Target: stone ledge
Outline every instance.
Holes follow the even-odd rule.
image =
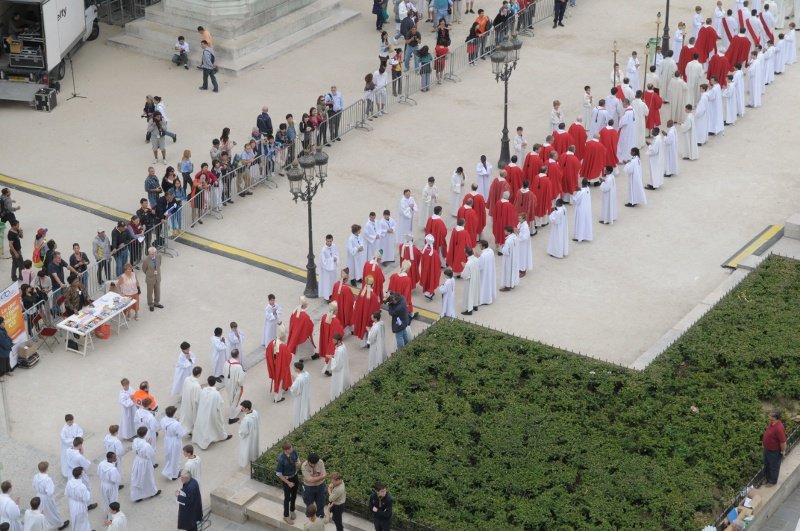
[[[800,240],[800,213],[796,213],[791,216],[785,221],[784,226],[784,236],[796,240]]]

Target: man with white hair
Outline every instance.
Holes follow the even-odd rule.
[[[193,531],[198,528],[198,523],[203,520],[203,512],[201,495],[198,482],[194,479],[189,471],[184,470],[181,474],[180,479],[182,484],[181,489],[175,492],[179,506],[178,515],[178,523],[177,528],[180,530]]]
[[[239,421],[239,403],[243,393],[245,377],[245,371],[239,359],[240,352],[235,349],[231,353],[231,359],[227,360],[225,364],[224,373],[226,380],[225,390],[228,400],[229,407],[228,420],[228,424],[233,424]]]
[[[289,320],[288,343],[289,351],[300,359],[308,358],[315,359],[319,357],[313,337],[314,326],[312,320],[307,311],[308,302],[305,296],[301,296],[299,300],[300,304],[292,313]]]
[[[161,258],[157,253],[156,248],[151,246],[148,250],[148,256],[142,262],[141,269],[145,276],[148,306],[151,312],[156,308],[164,309],[164,306],[160,304],[160,285],[162,273],[161,268]]]

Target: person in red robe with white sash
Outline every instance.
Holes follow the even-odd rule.
[[[505,242],[506,234],[504,230],[506,226],[511,225],[516,222],[517,214],[513,204],[509,200],[510,193],[505,191],[501,199],[496,202],[494,209],[494,213],[492,221],[493,225],[493,233],[495,238],[496,246],[500,249]],[[464,260],[466,263],[466,256]]]
[[[478,216],[478,233],[481,234],[485,228],[487,223],[487,212],[488,206],[483,196],[477,193],[477,185],[473,183],[471,193],[466,194],[461,204],[465,204],[467,199],[473,199],[473,208]]]
[[[457,214],[457,218],[463,218],[465,221],[465,228],[470,235],[470,246],[474,246],[477,242],[479,234],[477,231],[477,215],[473,207],[471,199],[467,199],[465,203],[460,208]]]
[[[584,156],[584,147],[588,138],[584,124],[582,122],[582,118],[578,117],[575,122],[570,127],[568,131],[573,140],[573,144],[575,148],[574,152],[579,161],[582,161]]]
[[[565,195],[571,196],[572,191],[577,190],[579,181],[580,163],[577,157],[574,153],[575,146],[570,146],[567,152],[561,157],[559,157],[559,163],[562,173],[562,201]],[[527,213],[526,220],[531,220],[529,224],[535,224],[534,217]]]
[[[708,67],[707,74],[707,78],[709,81],[712,77],[716,77],[719,81],[720,87],[723,88],[727,86],[727,76],[733,69],[727,58],[726,50],[721,49],[718,53],[711,57]]]
[[[553,135],[553,146],[560,156],[566,152],[569,146],[574,144],[574,140],[570,134],[565,128],[565,124],[563,122],[559,124],[558,129]]]
[[[465,227],[465,219],[459,218],[456,225],[451,231],[449,247],[446,259],[446,263],[458,278],[463,270],[463,265],[466,261],[466,255],[465,251],[466,247],[470,246],[470,236]]]
[[[410,261],[406,261],[401,264],[400,273],[395,273],[390,276],[388,290],[391,293],[396,293],[402,295],[406,301],[409,315],[414,315],[413,303],[411,294],[416,284],[415,282],[412,286],[412,280],[409,271],[412,266]],[[418,257],[421,253],[417,250]]]
[[[318,347],[320,356],[322,357],[324,362],[323,371],[327,376],[332,376],[329,370],[329,364],[335,353],[335,343],[333,339],[334,335],[344,336],[344,329],[341,323],[337,317],[338,310],[338,306],[336,302],[331,302],[328,306],[328,312],[321,318],[320,325]]]
[[[701,64],[705,64],[708,59],[717,48],[716,43],[718,36],[711,23],[711,19],[707,18],[705,23],[700,29],[695,44],[695,53],[698,53],[698,59]]]
[[[648,131],[661,125],[660,112],[663,104],[663,100],[659,94],[654,89],[653,84],[648,84],[643,96],[643,100],[647,106],[649,111],[645,120],[646,128]]]
[[[558,156],[555,151],[551,151],[547,166],[547,173],[550,178],[551,185],[554,189],[555,197],[557,198],[561,196],[562,192],[570,192],[567,190],[562,190],[562,173],[561,168],[558,163]],[[515,224],[511,223],[512,228],[516,226]],[[515,217],[514,222],[516,223],[517,219]]]
[[[374,284],[374,280],[372,276],[365,276],[365,281],[356,299],[354,309],[354,330],[353,335],[357,337],[363,341],[361,346],[366,346],[367,327],[372,325],[372,314],[380,309],[382,299],[378,297],[377,293],[373,288]]]
[[[505,166],[504,169],[506,173],[505,177],[509,185],[513,201],[515,190],[520,189],[523,178],[523,171],[517,164],[517,156],[512,154],[510,163]]]
[[[293,355],[297,355],[297,359],[302,359],[298,352],[298,348],[308,342],[312,345],[312,354],[311,359],[315,359],[319,358],[313,336],[314,324],[307,311],[308,302],[305,296],[300,296],[300,305],[291,313],[289,322],[288,345],[289,350]]]
[[[402,269],[402,263],[409,262],[409,266],[408,273],[411,280],[411,289],[414,290],[419,281],[420,273],[420,250],[413,244],[413,235],[407,235],[407,241],[401,245],[399,249],[401,269]],[[408,313],[413,313],[410,309]]]
[[[534,144],[533,150],[526,155],[523,167],[523,179],[527,179],[532,183],[532,179],[536,177],[543,162],[541,158],[538,154],[538,150],[542,147],[538,144]],[[487,206],[492,204],[487,202]]]
[[[383,251],[382,250],[378,250],[373,258],[365,264],[363,271],[363,278],[366,278],[369,274],[373,279],[373,286],[372,288],[380,300],[383,300],[384,296],[383,286],[384,288],[385,277],[381,267]],[[370,323],[369,319],[366,323]]]
[[[608,159],[607,151],[604,145],[600,143],[599,139],[595,138],[588,141],[585,147],[585,154],[581,168],[580,174],[581,178],[589,180],[591,182],[596,182],[600,177]],[[548,217],[550,212],[548,211]]]
[[[605,166],[611,166],[616,167],[619,162],[617,156],[617,151],[619,139],[619,133],[615,127],[613,120],[610,120],[607,126],[600,130],[599,141],[606,149],[607,155]],[[569,190],[577,190],[577,182],[575,186]]]
[[[500,175],[493,180],[490,186],[489,195],[487,199],[487,203],[489,206],[489,216],[494,217],[494,207],[501,198],[504,192],[510,192],[510,187],[505,178],[505,171],[501,169]]]
[[[283,325],[279,325],[277,337],[266,346],[266,361],[269,379],[271,380],[271,387],[274,395],[273,399],[276,403],[284,401],[283,392],[291,387],[292,383],[291,372],[290,368],[292,361],[292,354],[285,342],[286,336],[286,332]]]
[[[444,221],[441,217],[442,208],[441,205],[437,205],[434,209],[434,213],[427,221],[425,228],[425,233],[433,236],[435,240],[434,245],[435,249],[439,252],[440,258],[443,259],[447,252],[447,243],[446,239],[447,235],[447,229]],[[476,191],[473,191],[474,194],[482,198]],[[484,217],[485,215],[485,208],[484,210]]]
[[[340,322],[344,329],[351,328],[352,331],[353,308],[355,301],[353,293],[348,284],[349,278],[349,272],[347,267],[342,272],[342,279],[334,285],[333,292],[331,296],[333,300],[337,303],[338,309],[337,315]]]
[[[679,57],[678,64],[678,70],[681,74],[684,80],[686,80],[686,74],[685,70],[688,63],[693,60],[694,53],[696,53],[695,46],[695,37],[690,37],[688,45],[682,47]]]
[[[554,149],[552,143],[554,139],[552,135],[547,135],[545,143],[541,145],[538,152],[539,156],[542,161],[548,161],[550,154]]]
[[[428,300],[432,300],[435,293],[440,283],[441,273],[441,260],[438,251],[435,246],[435,237],[431,234],[427,234],[425,238],[425,244],[421,251],[421,273],[420,284],[423,290],[423,294]]]
[[[540,172],[536,178],[535,184],[532,187],[536,199],[535,210],[535,227],[546,226],[549,222],[549,215],[552,209],[553,188],[550,179],[546,173],[546,167],[542,167]]]
[[[519,192],[517,193],[514,205],[518,215],[522,213],[526,214],[526,218],[532,220],[535,218],[536,196],[529,188],[530,184],[527,180],[523,180],[523,185]],[[572,158],[576,159],[573,154]]]
[[[751,47],[751,43],[746,34],[746,28],[742,27],[738,35],[734,36],[726,52],[726,55],[731,65],[741,64],[745,65],[749,57]]]

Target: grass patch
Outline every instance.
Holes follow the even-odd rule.
[[[766,423],[765,408],[777,405],[796,413],[800,392],[800,262],[771,256],[644,372],[639,373],[462,322],[444,320],[430,327],[402,351],[288,437],[302,455],[315,450],[325,460],[328,471],[341,471],[348,486],[348,510],[363,513],[373,482],[386,481],[396,502],[396,528],[418,528],[494,530],[573,529],[692,529],[710,522],[761,464],[760,438]],[[262,455],[254,471],[255,478],[271,483],[279,444]],[[699,414],[689,412],[692,405],[699,407]]]

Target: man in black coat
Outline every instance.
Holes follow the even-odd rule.
[[[178,518],[178,529],[186,531],[197,531],[198,525],[203,519],[203,512],[201,496],[199,485],[197,481],[191,477],[191,473],[187,471],[182,471],[180,478],[183,485],[181,490],[176,491],[177,500],[179,505]]]

